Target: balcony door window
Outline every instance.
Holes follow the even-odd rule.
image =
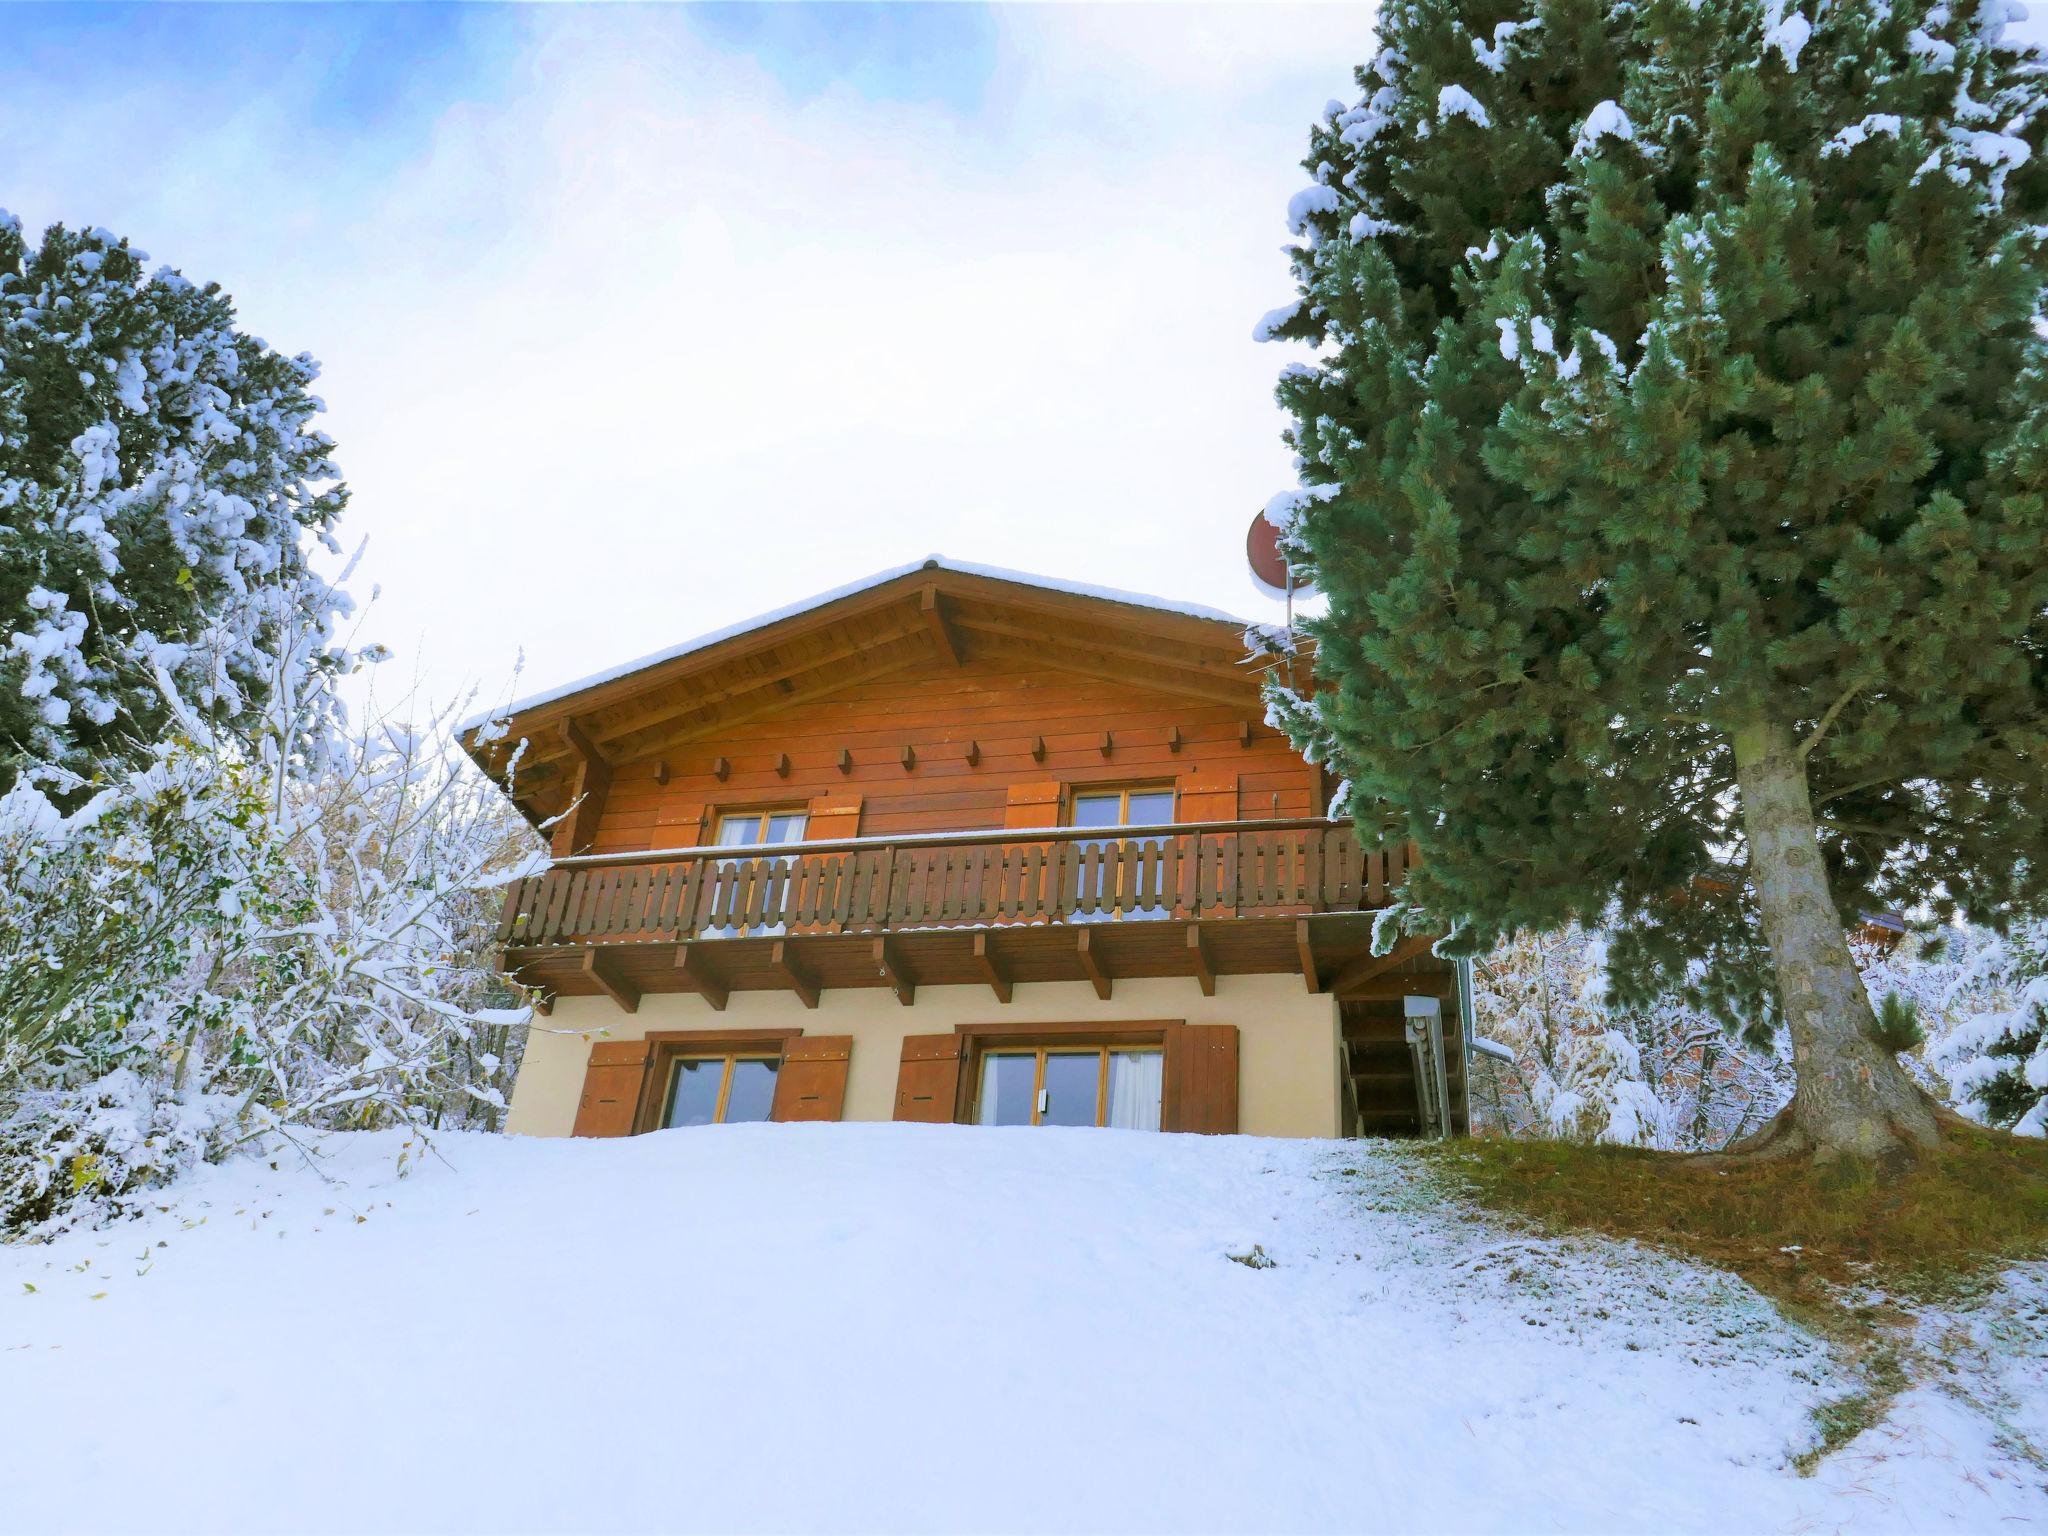
[[[997,1126],[1051,1125],[1104,1127],[1154,1131],[1159,1130],[1164,1058],[1161,1050],[1057,1046],[991,1050],[982,1055],[976,1117],[978,1124]]]
[[[735,850],[761,850],[777,845],[799,843],[804,839],[809,814],[802,808],[774,808],[757,810],[729,811],[720,814],[714,834],[715,846]],[[743,927],[730,924],[713,924],[704,929],[703,937],[717,938],[778,936],[785,931],[785,924],[774,922]],[[780,907],[787,883],[784,872],[791,866],[788,859],[772,861],[762,876],[770,883],[770,910]],[[737,857],[718,860],[720,869],[734,868],[740,861]],[[762,857],[758,851],[748,856]]]
[[[661,1123],[666,1128],[763,1121],[770,1120],[779,1062],[775,1057],[730,1054],[721,1056],[680,1057],[673,1064]]]
[[[1078,828],[1168,825],[1174,820],[1174,788],[1154,785],[1076,792],[1073,802],[1073,825]],[[1126,896],[1121,887],[1125,876],[1121,866],[1104,866],[1092,875],[1084,871],[1084,892],[1098,896],[1107,907],[1116,897],[1124,897],[1121,911],[1073,914],[1073,921],[1101,921],[1111,917],[1164,918],[1172,915],[1156,885],[1156,875],[1151,870],[1140,873],[1138,888]],[[1117,849],[1120,841],[1112,837],[1079,839],[1080,848]]]

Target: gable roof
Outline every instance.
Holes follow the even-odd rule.
[[[1260,668],[1246,653],[1246,621],[1218,610],[1152,596],[933,557],[899,566],[474,716],[460,726],[463,748],[495,778],[514,744],[528,742],[518,773],[520,802],[549,802],[548,783],[586,750],[615,763],[649,755],[672,743],[714,735],[721,726],[801,703],[903,667],[958,662],[964,654],[1022,661],[1257,711]],[[479,730],[495,720],[509,727],[481,741]]]

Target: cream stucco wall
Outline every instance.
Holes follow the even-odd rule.
[[[734,992],[722,1013],[692,993],[648,995],[630,1016],[604,998],[563,998],[549,1018],[536,1018],[511,1104],[507,1127],[514,1134],[567,1136],[573,1126],[592,1039],[631,1039],[659,1030],[794,1027],[811,1034],[852,1036],[845,1119],[891,1119],[903,1036],[945,1032],[962,1023],[1018,1024],[1173,1019],[1190,1023],[1233,1023],[1240,1031],[1239,1127],[1246,1135],[1335,1136],[1339,1131],[1338,1013],[1330,995],[1309,993],[1298,975],[1220,976],[1215,997],[1205,997],[1192,978],[1120,979],[1106,1002],[1085,982],[1018,985],[1010,1004],[999,1004],[986,986],[919,986],[913,1007],[904,1007],[887,988],[827,990],[814,1011],[786,992]]]

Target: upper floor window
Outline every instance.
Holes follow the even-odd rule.
[[[1076,792],[1073,802],[1073,826],[1085,828],[1167,824],[1174,820],[1174,791],[1172,787],[1153,785]]]
[[[713,841],[720,848],[751,849],[801,842],[805,835],[809,814],[802,808],[772,808],[725,811],[719,815]],[[713,923],[703,930],[704,937],[776,936],[786,931],[781,923],[758,924],[743,928],[732,924]],[[780,892],[796,856],[769,860],[765,870],[756,868],[752,878],[766,880],[774,891]],[[720,859],[719,866],[728,872],[727,878],[736,880],[742,877],[734,872],[738,859]]]
[[[1096,912],[1076,912],[1066,920],[1078,922],[1099,921],[1115,915],[1138,918],[1163,918],[1171,915],[1158,881],[1158,870],[1142,864],[1133,878],[1119,862],[1081,874],[1083,896],[1092,896],[1103,904]],[[1076,792],[1073,802],[1073,825],[1078,828],[1164,825],[1173,822],[1175,794],[1172,786],[1149,785]],[[1079,839],[1079,848],[1113,848],[1118,840],[1112,837]]]
[[[803,809],[766,809],[760,810],[728,811],[720,815],[714,839],[716,845],[722,847],[742,847],[799,842],[804,835],[809,814]]]

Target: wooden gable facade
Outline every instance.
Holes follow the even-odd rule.
[[[1139,783],[1174,786],[1180,821],[1319,816],[1326,798],[1320,775],[1263,721],[1262,668],[1247,662],[1241,629],[1231,622],[934,567],[905,574],[802,613],[513,714],[508,735],[469,750],[500,781],[513,744],[529,743],[509,789],[535,822],[569,813],[551,834],[556,855],[630,852],[707,843],[721,811],[758,806],[799,806],[810,812],[810,840],[1060,824],[1062,797],[1087,786]]]
[[[781,992],[811,1010],[841,988],[886,988],[914,1007],[920,986],[984,985],[1000,1006],[1033,982],[1084,981],[1107,1003],[1119,978],[1186,978],[1213,998],[1218,976],[1287,973],[1341,1009],[1354,1126],[1394,1130],[1421,1123],[1401,1000],[1415,992],[1450,1000],[1450,970],[1417,945],[1372,957],[1371,918],[1400,884],[1403,855],[1363,851],[1347,826],[1327,821],[1324,777],[1263,720],[1266,658],[1249,658],[1241,623],[1216,615],[930,561],[513,709],[502,733],[469,733],[464,746],[551,838],[555,867],[511,889],[501,929],[508,969],[550,997],[604,996],[630,1014],[649,993],[691,992],[721,1015],[734,993]],[[645,1125],[651,1104],[601,1085],[659,1067],[660,1034],[644,1049],[620,1041],[592,1059],[591,1125]],[[1154,813],[1114,840],[1075,827],[1076,801],[1114,795]],[[756,818],[783,818],[801,841],[735,851],[726,832]],[[915,1057],[905,1041],[904,1081],[972,1056],[968,1046]],[[1182,1086],[1191,1129],[1236,1121]],[[1168,1040],[1208,1039],[1178,1023]],[[1196,1056],[1175,1053],[1172,1084]]]

